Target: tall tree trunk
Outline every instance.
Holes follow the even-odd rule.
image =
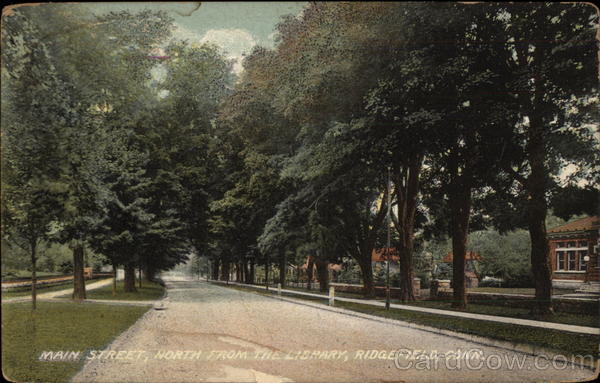
[[[149,282],[150,282],[154,281],[156,273],[156,272],[153,266],[149,265],[146,265],[144,271],[144,279]]]
[[[137,290],[135,286],[135,266],[133,263],[129,263],[124,265],[124,292],[137,292]]]
[[[142,286],[142,267],[140,267],[142,266],[138,267],[138,285],[141,290]]]
[[[86,299],[86,295],[84,273],[84,253],[83,244],[77,241],[73,247],[73,266],[74,284],[73,299],[78,301]]]
[[[280,254],[279,261],[280,259],[279,266],[279,277],[281,286],[283,289],[286,285],[286,278],[287,258],[287,253],[288,252],[284,251]]]
[[[315,261],[319,283],[321,293],[322,292],[327,292],[329,287],[329,275],[328,268],[329,262],[320,258],[316,258]]]
[[[212,266],[212,279],[214,280],[218,280],[219,278],[219,271],[220,259],[216,257],[213,259]]]
[[[543,137],[543,127],[541,119],[535,116],[531,116],[528,134],[527,152],[531,171],[526,183],[528,194],[527,212],[528,226],[531,242],[531,264],[535,287],[535,297],[536,303],[532,309],[532,314],[537,317],[544,318],[552,315],[553,311],[551,298],[552,292],[552,286],[549,248],[545,221],[547,213],[546,195],[547,183],[547,174],[545,166],[545,145]]]
[[[229,281],[230,271],[230,263],[231,262],[224,260],[220,263],[222,263],[221,268],[221,278],[219,278],[223,281]]]
[[[112,295],[115,296],[116,296],[117,290],[117,267],[116,263],[113,263],[112,266],[113,281],[112,282]]]
[[[394,221],[395,226],[399,235],[399,241],[398,252],[400,260],[400,298],[403,302],[415,300],[413,288],[413,280],[414,276],[413,267],[414,231],[415,217],[418,199],[420,176],[423,159],[423,155],[419,154],[413,156],[408,162],[399,164],[394,170],[394,180],[398,210],[398,216]]]
[[[307,290],[311,290],[312,288],[312,283],[314,271],[314,261],[312,256],[309,256],[307,260],[307,270],[306,268],[307,276]]]
[[[376,243],[378,234],[387,214],[388,207],[389,193],[388,187],[386,187],[383,196],[379,209],[374,219],[366,224],[364,229],[361,230],[367,233],[365,237],[360,239],[360,249],[352,255],[359,265],[361,272],[363,283],[363,293],[366,298],[375,298],[375,292],[372,265],[372,256]],[[371,216],[371,208],[370,204],[367,204],[367,217]]]
[[[450,197],[450,204],[452,215],[451,219],[452,233],[453,273],[453,307],[463,309],[467,309],[466,281],[465,277],[466,255],[466,248],[468,235],[471,204],[471,189],[466,180],[462,177],[455,173],[452,177],[459,177],[462,179],[455,179],[451,186]]]
[[[36,311],[37,305],[37,252],[36,254],[37,246],[37,240],[33,240],[30,244],[31,256],[32,273],[31,274],[31,282],[32,304],[32,309]]]
[[[400,298],[402,302],[415,301],[413,285],[414,274],[413,269],[413,244],[411,239],[410,243],[404,242],[399,248],[399,258],[400,276],[399,280]]]
[[[253,258],[250,262],[250,283],[253,284],[255,283],[255,263]]]
[[[363,293],[365,298],[370,299],[375,298],[375,293],[373,273],[372,266],[372,257],[370,253],[368,258],[362,256],[357,260],[360,268],[363,281]]]

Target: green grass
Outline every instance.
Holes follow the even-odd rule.
[[[103,349],[119,334],[128,328],[143,314],[147,311],[148,307],[120,305],[111,305],[90,303],[56,302],[38,302],[38,309],[33,314],[30,302],[2,304],[2,367],[4,375],[12,381],[53,383],[54,382],[66,382],[82,367],[84,360],[77,362],[43,362],[38,360],[42,351],[84,351],[88,349]]]
[[[538,320],[530,315],[530,310],[526,308],[469,303],[469,307],[466,312],[481,314],[516,318]],[[594,327],[600,327],[600,316],[557,312],[554,316],[546,321],[556,323]],[[403,303],[393,298],[392,303],[405,304],[438,309],[463,312],[466,310],[453,309],[449,301],[432,301],[424,300],[411,303]],[[323,293],[319,291],[317,285],[317,289],[309,291],[304,288],[286,287],[286,289],[295,291],[306,292],[325,296],[329,293]],[[336,297],[344,297],[358,299],[365,299],[361,294],[336,292]],[[384,298],[376,298],[380,301],[384,301]],[[276,290],[276,286],[273,290]]]
[[[92,290],[87,293],[87,298],[92,299],[126,300],[155,300],[161,298],[164,293],[164,287],[157,283],[145,281],[142,282],[142,286],[141,289],[136,281],[136,286],[137,292],[123,292],[124,282],[122,281],[117,281],[117,295],[112,295],[112,284],[96,289]]]
[[[336,301],[336,307],[377,316],[393,319],[479,336],[516,343],[525,343],[552,349],[560,352],[573,354],[592,355],[598,359],[598,345],[600,341],[600,335],[593,335],[570,333],[555,330],[469,319],[459,318],[449,316],[396,309],[384,310],[386,308],[356,303]],[[282,293],[284,295],[297,299],[312,301],[322,304],[327,304],[327,300],[314,297],[306,297]],[[268,292],[262,290],[258,291],[254,289],[229,285],[230,288],[257,293],[263,295],[275,295],[276,290]]]
[[[530,315],[530,310],[526,308],[488,305],[472,303],[468,303],[468,310],[461,310],[452,308],[450,301],[418,301],[411,303],[405,303],[411,305],[445,310],[466,312],[480,314],[508,317],[524,319],[539,320]],[[592,327],[600,327],[600,317],[591,315],[577,314],[557,312],[551,318],[545,320],[549,322]]]
[[[482,292],[489,293],[510,294],[514,294],[535,295],[535,288],[511,288],[489,287],[478,287],[476,288],[467,288],[468,292]],[[574,290],[553,288],[553,295],[560,295],[565,294],[574,293]]]
[[[58,285],[54,285],[49,287],[44,287],[38,286],[37,290],[37,294],[43,294],[48,292],[52,292],[69,289],[72,291],[73,280],[71,280],[64,283]],[[21,288],[8,291],[2,291],[1,296],[4,299],[9,298],[22,297],[26,297],[31,295],[31,287],[27,287],[22,289]],[[87,284],[93,283],[107,279],[106,277],[101,279],[91,280],[86,281],[86,285]]]
[[[433,327],[516,343],[525,343],[552,349],[573,354],[592,355],[598,359],[598,345],[600,341],[600,336],[562,332],[557,330],[546,329],[476,320],[452,317],[448,316],[392,309],[387,312],[384,308],[346,302],[336,302],[337,306],[347,309],[388,318],[401,320]]]

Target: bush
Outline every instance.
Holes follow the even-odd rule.
[[[63,261],[58,267],[58,271],[59,271],[64,274],[69,274],[73,273],[73,264],[71,260],[67,260],[69,261]]]
[[[502,286],[504,282],[502,279],[496,278],[483,278],[479,283],[479,287],[498,287]]]
[[[361,284],[361,275],[359,266],[353,262],[349,261],[346,265],[338,275],[337,279],[339,283],[357,284]]]
[[[515,275],[507,276],[501,287],[514,288],[527,288],[534,287],[533,277],[529,271],[524,273],[520,273]]]
[[[416,277],[418,277],[420,279],[421,283],[421,288],[424,289],[428,289],[430,286],[431,280],[431,276],[429,272],[418,272],[417,274],[416,272]]]

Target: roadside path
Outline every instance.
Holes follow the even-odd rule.
[[[60,296],[72,293],[73,289],[72,287],[66,289],[44,293],[37,294],[37,300],[53,300]],[[112,284],[113,279],[109,278],[104,280],[90,283],[86,283],[86,291],[95,289],[103,287]],[[11,303],[31,301],[31,295],[20,297],[1,299],[2,303]]]

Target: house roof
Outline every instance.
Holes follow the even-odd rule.
[[[469,260],[473,261],[474,260],[478,261],[482,259],[481,255],[472,251],[468,251],[465,256],[465,260]],[[442,262],[453,262],[453,254],[454,253],[450,252],[442,259]]]
[[[600,229],[600,216],[590,216],[553,228],[549,230],[548,229],[548,233],[573,232],[578,231],[584,231],[595,230]]]
[[[337,264],[329,263],[328,266],[328,270],[330,270],[338,272],[342,270],[342,266],[341,264]],[[308,258],[307,258],[304,264],[299,267],[301,268],[299,269],[304,270],[308,269]],[[314,265],[312,266],[316,268],[316,265],[312,264]]]
[[[372,253],[372,257],[371,261],[374,262],[384,262],[387,260],[386,257],[386,249],[388,248],[380,248],[378,249],[373,249]],[[398,253],[396,248],[391,247],[390,249],[389,247],[389,252],[391,256],[391,261],[394,262],[398,262],[399,258]]]

